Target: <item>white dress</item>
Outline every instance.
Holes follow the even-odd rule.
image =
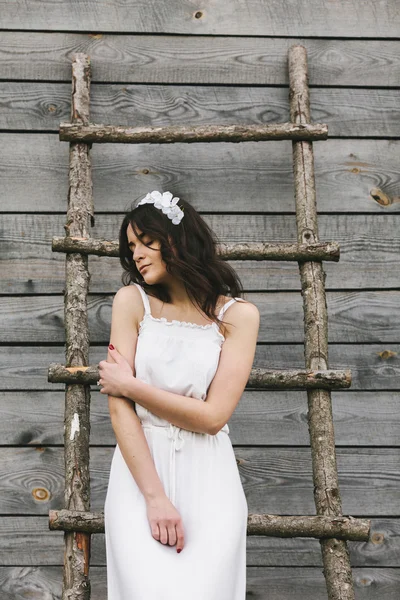
[[[166,493],[181,515],[185,535],[183,551],[176,553],[176,546],[161,543],[153,538],[147,516],[145,500],[125,462],[117,444],[113,455],[104,509],[107,570],[107,600],[246,600],[246,550],[248,507],[229,434],[229,428],[227,424],[215,435],[193,432],[178,427],[136,404],[136,411],[143,428],[155,466]],[[216,372],[224,337],[219,331],[216,323],[201,325],[151,316],[149,298],[139,284],[135,284],[141,292],[146,313],[140,324],[135,361],[136,377],[158,388],[204,401],[210,384]],[[231,298],[217,315],[220,320],[229,306],[239,298]]]

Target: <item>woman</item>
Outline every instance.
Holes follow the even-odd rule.
[[[236,408],[248,380],[254,359],[260,319],[257,307],[237,296],[242,293],[240,281],[232,268],[216,254],[216,237],[196,210],[188,202],[154,190],[125,215],[121,226],[119,240],[124,285],[114,296],[108,359],[99,363],[101,393],[108,395],[110,415],[117,442],[112,461],[105,506],[108,600],[244,600],[246,595],[246,544],[248,509],[231,442],[227,422]],[[221,321],[229,307],[229,321]]]

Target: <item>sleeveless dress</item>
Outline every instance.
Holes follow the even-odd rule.
[[[136,403],[137,415],[141,422],[155,466],[166,493],[181,515],[184,531],[184,547],[180,554],[176,552],[176,545],[163,544],[153,538],[147,516],[145,499],[127,466],[117,443],[113,454],[104,509],[107,573],[107,600],[246,600],[246,550],[248,507],[229,434],[228,423],[215,435],[189,431],[174,425]],[[204,401],[210,384],[217,370],[224,337],[219,331],[216,323],[204,325],[152,317],[148,297],[140,285],[135,283],[143,298],[145,313],[140,325],[135,360],[136,377],[158,388]],[[229,306],[240,298],[232,298],[223,306],[217,318],[221,319]]]

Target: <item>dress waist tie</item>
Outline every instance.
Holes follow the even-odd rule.
[[[170,485],[169,496],[170,500],[174,505],[176,496],[176,451],[179,451],[183,446],[185,441],[181,433],[181,428],[170,423],[168,431],[168,436],[172,441],[170,448],[169,469],[169,477]]]
[[[169,439],[171,439],[169,462],[169,483],[170,481],[169,498],[174,505],[176,497],[176,451],[179,451],[184,446],[185,440],[182,434],[182,428],[179,427],[171,423],[167,426],[162,426],[163,429],[168,429],[167,434]],[[143,429],[151,429],[154,427],[160,427],[148,423],[142,424]],[[227,424],[220,430],[228,435],[229,435],[228,425]]]

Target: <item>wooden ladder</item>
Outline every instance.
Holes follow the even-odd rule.
[[[89,285],[88,255],[119,257],[118,241],[90,238],[90,228],[94,223],[90,150],[93,142],[110,143],[236,142],[292,139],[297,229],[297,244],[245,243],[220,245],[219,254],[228,260],[289,260],[298,262],[303,300],[304,322],[305,370],[270,370],[259,368],[252,369],[246,388],[307,390],[309,428],[316,514],[311,516],[285,516],[262,514],[248,514],[248,535],[287,537],[314,537],[320,540],[328,600],[354,600],[354,591],[350,561],[346,540],[369,541],[370,521],[343,516],[339,491],[331,400],[331,391],[351,387],[351,371],[328,369],[328,341],[325,278],[322,261],[339,261],[340,248],[336,242],[320,242],[318,235],[312,140],[327,139],[328,130],[325,124],[311,124],[306,48],[295,44],[288,52],[290,115],[290,122],[264,125],[176,126],[132,128],[90,124],[89,117],[91,70],[89,56],[76,53],[72,63],[72,92],[71,123],[60,123],[60,140],[70,142],[68,211],[65,227],[66,237],[53,237],[52,251],[66,253],[66,282],[64,296],[65,312],[66,364],[49,364],[48,382],[65,383],[65,509],[49,511],[49,525],[51,530],[63,530],[65,545],[62,600],[89,600],[91,595],[89,573],[91,534],[104,532],[104,513],[90,512],[89,442],[90,424],[90,386],[95,385],[99,377],[97,365],[89,365],[89,338],[87,308]]]

